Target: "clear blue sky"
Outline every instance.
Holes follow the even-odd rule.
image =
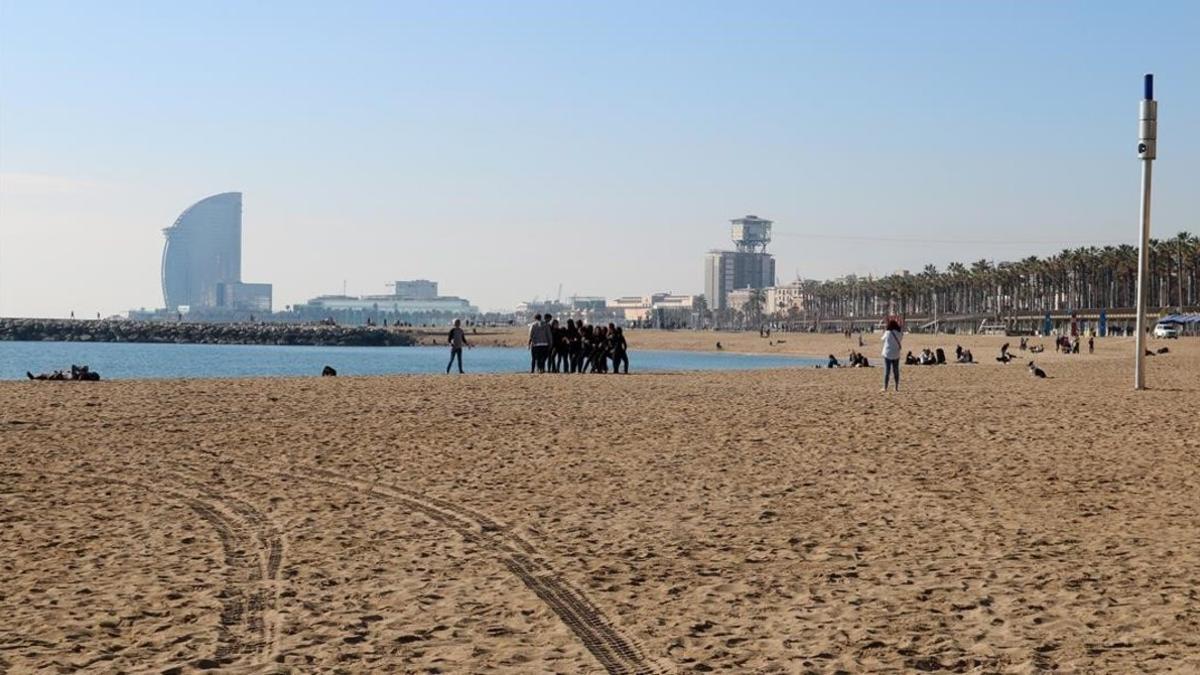
[[[213,192],[245,192],[243,277],[275,284],[278,307],[326,292],[377,293],[392,279],[426,277],[488,309],[556,292],[606,295],[702,291],[702,253],[728,243],[728,219],[751,213],[774,219],[779,277],[883,273],[958,260],[1009,259],[1095,242],[1135,241],[1137,207],[1136,112],[1143,72],[1156,72],[1160,105],[1160,158],[1156,164],[1155,234],[1200,229],[1200,3],[512,2],[64,2],[0,0],[0,315],[60,315],[159,306],[161,233],[188,204]],[[1007,241],[1003,244],[888,243],[888,237]]]

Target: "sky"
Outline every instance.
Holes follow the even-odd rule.
[[[384,294],[395,279],[428,278],[486,310],[509,310],[522,300],[562,296],[703,292],[703,253],[729,246],[729,220],[751,213],[775,220],[774,252],[780,280],[888,273],[957,261],[1017,259],[1084,245],[1136,243],[1140,165],[1135,150],[1142,74],[1155,72],[1159,114],[1159,157],[1154,166],[1154,236],[1200,228],[1200,2],[986,2],[453,2],[163,2],[0,0],[0,316],[108,315],[161,304],[162,233],[188,205],[215,192],[243,191],[243,281],[273,283],[277,309],[327,293]]]

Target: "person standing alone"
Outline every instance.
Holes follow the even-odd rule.
[[[887,329],[882,336],[882,357],[885,361],[884,382],[883,391],[887,391],[890,374],[894,373],[895,388],[898,392],[900,383],[899,364],[902,340],[902,332],[899,324],[895,319],[888,320]]]
[[[460,374],[464,373],[462,362],[462,349],[464,345],[468,347],[472,346],[466,338],[465,333],[461,327],[461,320],[455,319],[453,326],[449,332],[448,337],[448,342],[451,347],[451,351],[450,360],[446,368],[446,372],[450,373],[451,368],[457,357],[458,367],[458,371]]]

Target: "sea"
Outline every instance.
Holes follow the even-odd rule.
[[[35,374],[86,364],[104,379],[223,378],[317,376],[327,364],[341,375],[444,374],[450,351],[445,347],[341,347],[289,346],[0,341],[0,380],[25,379],[27,370]],[[802,357],[680,351],[633,351],[629,353],[631,373],[744,370],[812,367],[824,361]],[[469,373],[528,373],[531,355],[524,348],[478,347],[464,351],[464,369]]]

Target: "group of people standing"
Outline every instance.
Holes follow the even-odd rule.
[[[617,373],[621,372],[628,373],[629,363],[627,343],[622,328],[610,322],[607,326],[596,326],[569,318],[564,327],[550,313],[536,315],[535,320],[529,327],[528,343],[531,353],[530,372],[579,373]]]

